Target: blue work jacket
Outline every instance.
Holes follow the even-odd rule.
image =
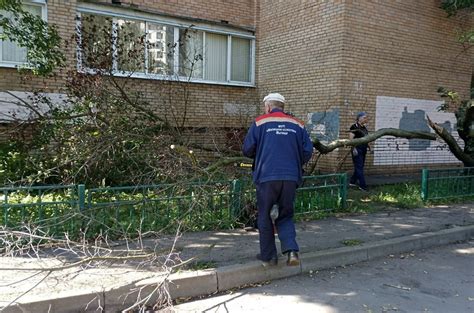
[[[302,167],[311,157],[313,150],[313,144],[304,126],[303,122],[290,115],[288,115],[279,109],[273,109],[270,113],[262,115],[256,118],[245,137],[242,150],[244,155],[254,159],[253,168],[253,182],[257,184],[269,181],[282,180],[296,181],[299,186],[302,182]]]

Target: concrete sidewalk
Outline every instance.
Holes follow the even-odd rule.
[[[70,273],[66,281],[57,277],[52,281],[45,281],[29,293],[18,300],[18,305],[10,307],[1,312],[95,312],[98,306],[105,307],[105,312],[116,312],[135,302],[139,293],[143,297],[166,279],[171,297],[190,297],[218,292],[248,284],[295,275],[312,270],[346,265],[374,258],[468,239],[474,237],[474,203],[409,210],[393,210],[370,214],[297,223],[297,239],[300,246],[301,267],[286,267],[283,255],[277,267],[263,268],[260,262],[255,260],[255,255],[259,251],[258,233],[240,230],[213,232],[186,233],[174,243],[174,237],[149,239],[144,242],[148,246],[157,246],[166,250],[174,245],[181,259],[195,258],[199,265],[206,264],[214,267],[203,270],[175,273],[167,277],[157,268],[137,269],[131,266],[118,265],[104,269],[94,269]],[[0,306],[10,302],[26,289],[7,284],[26,274],[19,271],[15,273],[0,271]],[[19,260],[5,259],[0,260],[0,266],[5,267]],[[26,266],[18,263],[18,267]]]

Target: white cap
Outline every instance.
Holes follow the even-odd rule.
[[[272,100],[274,101],[278,101],[284,103],[285,103],[285,99],[281,94],[277,93],[271,93],[264,97],[263,102]]]

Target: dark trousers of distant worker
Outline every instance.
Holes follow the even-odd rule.
[[[350,179],[350,183],[355,184],[358,182],[360,188],[366,189],[367,187],[364,174],[364,167],[367,151],[367,149],[356,147],[356,148],[358,152],[357,156],[352,156],[353,163],[354,167],[354,171],[352,176]]]
[[[298,245],[296,241],[296,235],[295,226],[293,221],[294,209],[294,205],[297,183],[293,181],[288,181],[281,180],[277,181],[272,181],[261,183],[256,185],[258,213],[258,223],[261,260],[268,261],[277,258],[277,251],[275,241],[274,230],[270,215],[270,210],[274,204],[279,204],[279,215],[275,222],[276,228],[281,245],[281,252],[285,253],[292,250],[299,251]]]

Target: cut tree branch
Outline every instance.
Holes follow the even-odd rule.
[[[316,150],[323,154],[326,154],[338,148],[342,147],[351,146],[355,146],[368,143],[374,141],[379,138],[383,136],[391,136],[404,138],[409,139],[417,139],[436,140],[436,135],[431,133],[422,132],[414,131],[408,131],[399,129],[391,128],[384,128],[376,131],[364,137],[350,140],[348,139],[341,139],[333,141],[326,145],[323,144],[317,139],[313,141],[313,145]]]
[[[223,158],[216,162],[208,166],[205,170],[205,171],[212,172],[217,170],[224,166],[231,164],[242,163],[252,163],[252,160],[246,157],[230,157],[226,158]]]

